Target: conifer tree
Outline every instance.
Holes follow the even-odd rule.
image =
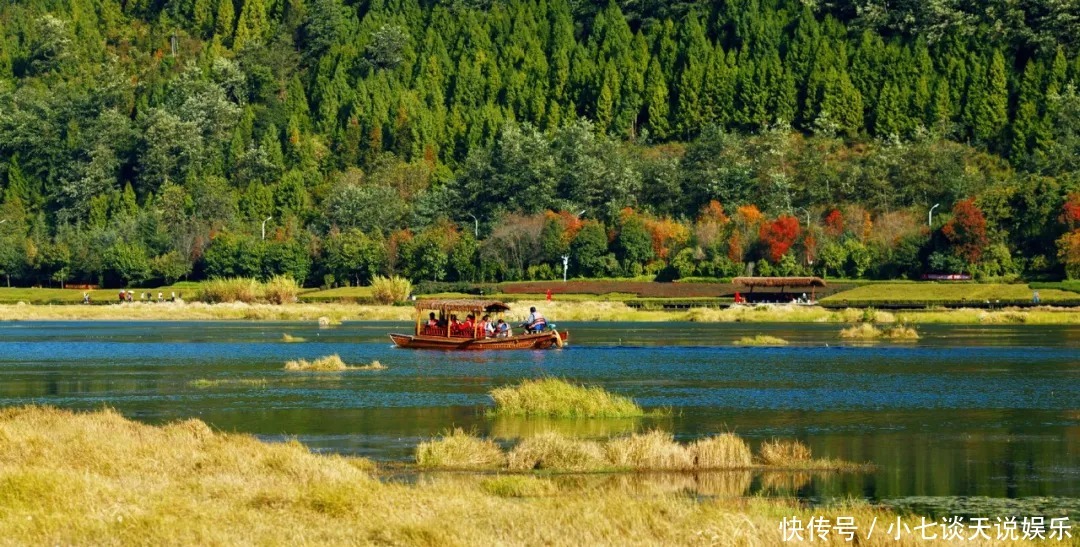
[[[1000,50],[995,50],[992,56],[991,61],[985,72],[985,76],[972,85],[977,88],[972,102],[973,116],[972,120],[973,134],[976,139],[992,145],[998,142],[1008,121],[1008,92],[1004,58]]]
[[[250,43],[260,43],[269,30],[269,17],[265,0],[243,0],[243,5],[237,23],[233,45],[235,50],[241,50]]]
[[[233,0],[219,0],[215,20],[215,34],[220,37],[225,41],[230,40],[234,34],[235,14],[235,10]]]
[[[651,134],[656,138],[662,140],[668,138],[671,128],[669,119],[670,107],[670,98],[667,83],[664,78],[664,74],[657,57],[653,57],[649,64],[646,80],[646,124]]]

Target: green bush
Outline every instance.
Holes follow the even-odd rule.
[[[412,285],[410,281],[402,277],[396,276],[389,277],[375,276],[372,283],[372,295],[376,302],[383,304],[391,304],[405,301],[412,292]]]
[[[257,280],[250,278],[220,278],[208,280],[199,288],[198,299],[204,302],[213,303],[240,302],[251,303],[257,301],[263,296],[264,288]]]
[[[295,280],[288,276],[279,275],[272,278],[265,286],[264,292],[266,300],[273,304],[282,304],[293,303],[297,301],[300,287]]]

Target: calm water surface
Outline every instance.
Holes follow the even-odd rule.
[[[316,449],[394,461],[409,460],[417,443],[456,425],[509,442],[541,426],[556,427],[596,437],[658,427],[671,431],[681,440],[732,430],[756,444],[773,437],[798,438],[810,445],[816,455],[878,464],[872,474],[819,476],[792,485],[805,497],[856,496],[884,500],[921,496],[1057,497],[1080,498],[1080,326],[922,326],[922,339],[914,343],[859,345],[839,340],[837,325],[645,324],[566,324],[573,345],[562,351],[471,353],[443,353],[392,349],[387,331],[408,331],[410,324],[352,323],[328,330],[297,323],[190,323],[24,322],[0,324],[0,405],[47,404],[84,410],[110,406],[135,419],[156,423],[197,416],[221,430],[252,433],[269,440],[296,438]],[[646,407],[671,406],[675,415],[658,421],[592,421],[546,424],[483,417],[489,389],[524,378],[551,375],[597,384],[632,397]],[[288,373],[282,370],[284,360],[333,354],[355,364],[379,359],[389,370],[327,374]],[[758,334],[778,336],[793,342],[786,348],[742,348],[731,345],[739,337]],[[198,388],[198,380],[266,380],[264,385],[225,384]],[[307,343],[281,343],[283,332],[308,339]]]

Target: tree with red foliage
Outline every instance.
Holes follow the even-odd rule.
[[[1070,230],[1080,227],[1080,192],[1071,192],[1068,196],[1064,205],[1061,217],[1061,221],[1067,225]]]
[[[799,237],[800,227],[798,220],[794,217],[789,215],[783,215],[773,221],[763,224],[759,231],[759,240],[768,248],[768,256],[771,262],[775,263],[779,262],[780,258],[786,253]]]
[[[973,197],[958,202],[954,205],[951,218],[942,229],[944,235],[954,247],[956,254],[969,264],[978,263],[989,242],[986,231],[986,219],[982,211],[975,203]]]
[[[833,208],[828,214],[825,219],[825,232],[829,237],[836,238],[843,234],[844,230],[844,221],[842,213],[837,209]]]

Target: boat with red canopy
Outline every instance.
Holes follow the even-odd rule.
[[[453,299],[417,301],[415,305],[417,314],[414,335],[392,333],[389,335],[397,347],[417,349],[475,350],[537,349],[562,348],[565,344],[569,334],[557,331],[554,324],[548,324],[546,329],[539,332],[514,334],[512,326],[504,336],[490,336],[478,321],[457,323],[453,321],[457,313],[470,314],[477,319],[487,315],[494,321],[502,318],[511,309],[505,303],[493,300]],[[429,321],[433,315],[435,320]]]

